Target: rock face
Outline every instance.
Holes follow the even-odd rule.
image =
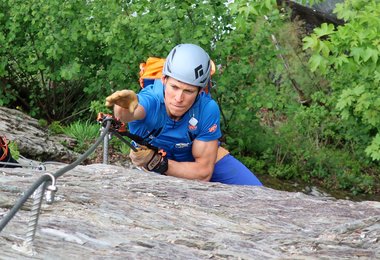
[[[36,254],[32,256],[23,251],[18,251],[16,245],[22,243],[25,237],[30,211],[30,199],[26,204],[8,224],[0,234],[0,259],[354,259],[380,259],[380,202],[369,201],[357,202],[314,197],[299,193],[278,191],[263,187],[245,187],[193,181],[147,173],[135,169],[108,165],[94,164],[85,166],[79,166],[60,177],[57,181],[58,190],[55,203],[48,205],[43,202],[34,244]],[[5,214],[20,196],[43,172],[24,168],[0,169],[0,216]],[[47,171],[53,173],[64,165],[47,165]]]
[[[0,259],[190,259],[353,259],[380,259],[380,202],[368,201],[361,202],[309,196],[302,193],[283,192],[263,187],[245,187],[192,181],[143,172],[125,165],[119,166],[93,164],[74,168],[58,178],[56,200],[52,205],[43,202],[32,249],[24,247],[33,199],[29,199],[16,215],[0,233]],[[39,158],[61,161],[64,156],[73,161],[73,154],[38,126],[37,121],[17,111],[0,107],[0,134],[17,143],[22,154],[30,158]],[[55,172],[67,165],[60,163],[49,163],[44,171],[28,168],[0,168],[0,222],[24,192],[43,174]],[[24,165],[36,165],[36,161],[30,164],[24,161]]]
[[[284,0],[279,0],[279,2],[284,2],[290,6],[293,10],[295,15],[297,15],[301,17],[307,21],[307,23],[312,24],[315,26],[319,26],[320,24],[325,22],[340,25],[344,24],[344,21],[337,18],[337,16],[333,12],[337,4],[340,4],[344,2],[344,0],[325,0],[321,2],[310,5],[309,1],[296,0],[292,1]]]
[[[44,161],[44,160],[67,161],[72,161],[75,155],[74,153],[61,144],[61,142],[65,141],[66,137],[50,136],[49,135],[46,130],[42,129],[39,125],[37,120],[17,110],[8,109],[4,107],[0,107],[0,135],[5,135],[8,140],[15,141],[21,154],[29,158],[35,158]]]

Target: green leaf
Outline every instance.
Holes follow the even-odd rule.
[[[334,33],[334,25],[332,24],[322,23],[321,26],[314,29],[314,32],[318,38],[329,35]]]
[[[78,77],[79,75],[81,65],[74,61],[70,64],[66,66],[62,67],[62,68],[60,71],[60,75],[63,79],[67,80],[71,80]]]
[[[376,83],[380,83],[380,72],[376,71],[374,73],[374,82]]]
[[[338,19],[342,19],[346,21],[347,21],[352,17],[354,16],[355,12],[345,7],[344,4],[336,4],[336,7],[334,11],[337,15]]]
[[[378,63],[377,62],[380,52],[374,49],[367,47],[363,54],[362,53],[363,57],[362,55],[364,61],[366,62],[367,61],[371,58],[374,63]]]
[[[341,67],[343,64],[347,64],[349,61],[347,57],[348,56],[344,54],[342,55],[341,55],[335,58],[334,62],[337,67]]]
[[[319,50],[317,51],[320,51],[324,57],[328,57],[330,53],[330,49],[328,45],[329,45],[328,42],[320,41],[319,44]]]
[[[317,48],[319,41],[319,40],[315,34],[312,34],[308,37],[303,38],[303,42],[304,42],[303,46],[303,50],[310,49],[315,50]]]
[[[363,113],[363,117],[365,118],[368,123],[369,124],[375,127],[379,126],[380,120],[379,112],[374,110],[369,110]]]
[[[322,56],[318,54],[313,54],[309,61],[309,62],[311,69],[311,71],[315,71],[319,68],[318,67],[322,65],[323,58]]]
[[[275,1],[271,0],[265,0],[265,7],[269,10],[271,10],[276,3]]]
[[[353,90],[352,93],[353,94],[356,96],[360,96],[361,95],[366,91],[365,86],[361,85],[356,86]]]
[[[356,63],[360,64],[361,62],[360,58],[364,56],[365,52],[363,48],[359,47],[355,47],[351,49],[351,55],[353,56]]]
[[[340,96],[336,105],[336,107],[338,110],[342,110],[346,108],[346,107],[350,107],[352,104],[354,99],[352,95],[352,90],[350,89],[345,89],[347,90],[343,90],[342,94]]]

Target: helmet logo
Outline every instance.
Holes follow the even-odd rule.
[[[194,69],[195,75],[195,79],[197,79],[202,76],[204,75],[202,74],[204,74],[202,65],[200,65]]]

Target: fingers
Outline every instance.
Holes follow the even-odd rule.
[[[108,107],[112,107],[114,104],[111,99],[109,95],[106,99],[105,106]]]
[[[135,92],[131,90],[127,90],[127,89],[125,90],[118,91],[114,92],[117,93],[119,97],[127,97],[131,96],[135,94]]]
[[[123,108],[128,109],[130,113],[133,113],[136,108],[138,104],[138,100],[136,95],[134,91],[130,90],[120,90],[122,91],[117,91],[112,94],[106,98],[106,103],[104,104],[108,107],[111,107],[116,104]]]
[[[115,103],[115,101],[119,99],[119,95],[120,91],[117,91],[107,97],[106,100],[106,104],[104,104],[108,107],[112,107]]]
[[[107,103],[111,105],[117,104],[116,103],[116,102],[123,98],[128,96],[128,92],[124,92],[128,90],[120,90],[122,91],[117,91],[110,95],[106,98],[106,105]]]

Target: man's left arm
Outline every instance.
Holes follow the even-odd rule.
[[[179,162],[172,160],[168,160],[168,169],[166,175],[189,179],[193,179],[197,180],[208,181],[211,179],[214,169],[217,154],[218,146],[218,140],[208,141],[202,141],[195,139],[193,143],[192,152],[195,162]]]

